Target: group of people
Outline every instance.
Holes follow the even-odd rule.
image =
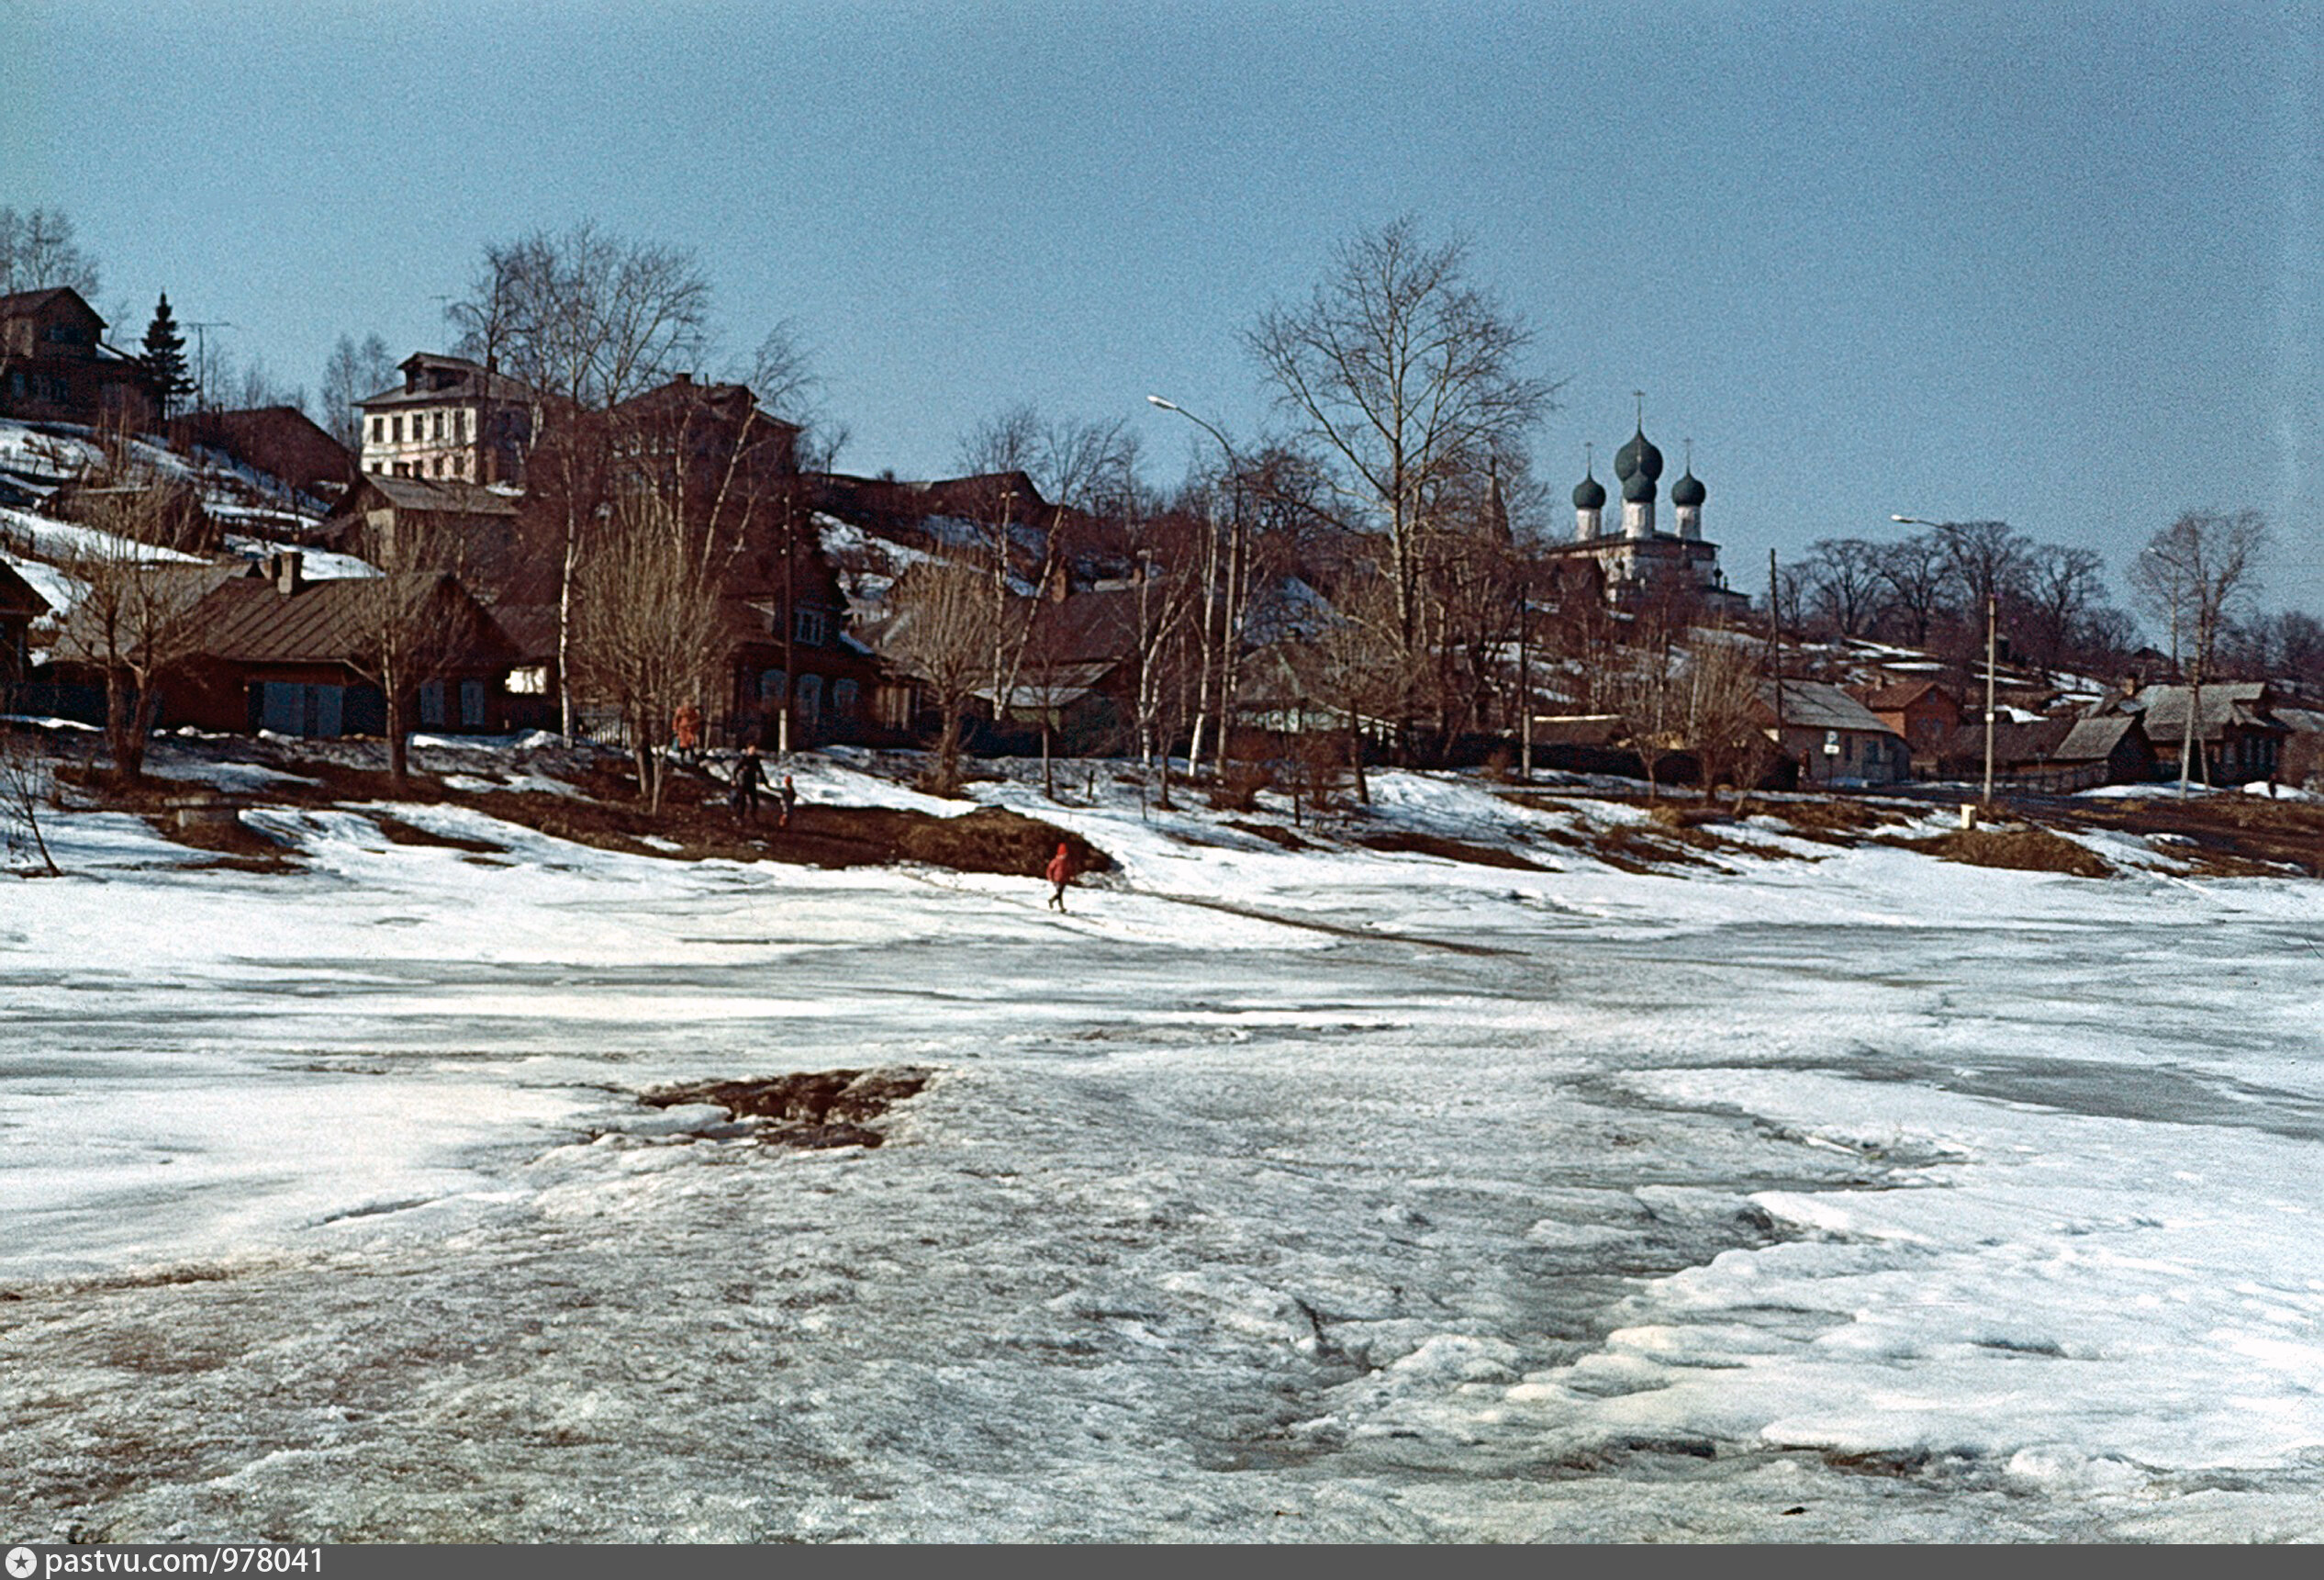
[[[746,745],[732,773],[729,804],[738,822],[755,822],[765,779],[762,760],[756,744]],[[799,796],[791,775],[786,773],[774,795],[778,806],[777,830],[788,829]]]

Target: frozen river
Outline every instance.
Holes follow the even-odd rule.
[[[1124,865],[1059,921],[1029,880],[656,861],[587,851],[453,810],[398,810],[503,854],[388,846],[356,814],[264,814],[311,862],[292,877],[195,870],[125,820],[78,818],[61,836],[79,878],[0,886],[0,1535],[326,1539],[865,1539],[2303,1538],[2324,1536],[2324,955],[2315,884],[1982,872],[1898,851],[1816,848],[1692,880],[1623,874],[1576,857],[1546,872],[1168,840],[1128,811],[1063,814]],[[891,1064],[935,1070],[874,1151],[788,1152],[671,1134],[634,1094],[668,1081]],[[1384,814],[1476,838],[1525,817],[1476,790],[1390,777]]]

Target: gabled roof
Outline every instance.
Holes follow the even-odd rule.
[[[1786,678],[1782,681],[1782,718],[1787,727],[1846,731],[1892,735],[1896,732],[1838,686],[1824,682]],[[1772,683],[1763,680],[1759,684],[1762,706],[1771,708],[1776,698]]]
[[[0,612],[37,619],[50,611],[51,604],[6,561],[0,561]]]
[[[441,404],[449,400],[487,398],[498,403],[521,403],[531,399],[531,390],[521,381],[465,358],[430,353],[418,353],[398,364],[407,380],[354,403],[363,409],[413,404]],[[419,387],[421,373],[440,370],[451,375],[443,387]]]
[[[366,472],[335,514],[352,513],[378,506],[363,499],[367,490],[377,494],[379,501],[396,510],[423,513],[479,516],[515,516],[519,511],[519,497],[481,485],[461,481],[403,477]]]
[[[689,408],[714,413],[738,422],[750,416],[765,426],[795,433],[801,431],[799,425],[778,418],[758,408],[756,397],[747,386],[737,383],[700,383],[682,375],[617,405],[613,410],[633,421],[676,415]]]
[[[2195,735],[2203,742],[2215,741],[2229,725],[2266,731],[2282,731],[2285,727],[2269,716],[2269,688],[2265,682],[2224,682],[2202,685],[2195,719]],[[2183,738],[2186,729],[2191,690],[2187,686],[2156,684],[2114,705],[2115,711],[2138,712],[2143,719],[2149,738],[2162,744]]]
[[[2123,740],[2134,731],[2143,736],[2144,729],[2139,718],[2133,715],[2120,714],[2079,718],[2050,754],[2051,760],[2062,762],[2090,762],[2108,759]]]
[[[1954,700],[1947,691],[1933,679],[1898,681],[1864,690],[1859,694],[1866,708],[1876,712],[1905,711],[1934,693],[1949,702]]]
[[[445,618],[455,622],[454,662],[465,664],[506,663],[515,656],[508,638],[454,577],[446,573],[413,572],[389,577],[352,577],[302,582],[287,595],[271,579],[256,576],[240,576],[217,587],[196,605],[191,617],[201,630],[197,651],[211,659],[254,664],[352,663],[364,658],[380,597],[439,600],[446,605]]]
[[[0,296],[0,319],[37,316],[59,306],[68,307],[103,329],[107,323],[76,290],[69,286],[57,286]]]

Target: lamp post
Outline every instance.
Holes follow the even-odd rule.
[[[1987,587],[1987,628],[1983,746],[1983,774],[1981,805],[1990,809],[1994,773],[1995,690],[1995,659],[1997,612],[1997,590]],[[1954,530],[1963,523],[1936,521],[1893,513],[1890,521],[1899,524],[1920,525],[1941,531]]]
[[[1221,610],[1218,667],[1220,705],[1216,748],[1218,779],[1224,779],[1232,698],[1235,685],[1235,607],[1237,598],[1236,579],[1243,556],[1241,511],[1237,510],[1231,514],[1224,605]],[[1214,528],[1210,534],[1210,556],[1214,560],[1205,575],[1204,675],[1190,752],[1190,774],[1199,777],[1204,722],[1210,693],[1209,611],[1216,580],[1216,535]],[[1240,474],[1240,462],[1230,441],[1218,428],[1196,414],[1158,395],[1149,394],[1145,398],[1154,407],[1180,415],[1207,432],[1221,446],[1231,477]]]

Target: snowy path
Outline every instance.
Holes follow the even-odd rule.
[[[275,814],[314,859],[294,878],[192,870],[124,821],[77,819],[65,836],[83,878],[0,890],[0,1534],[560,1538],[2324,1536],[2324,1262],[2314,1250],[2324,1151],[2324,929],[2313,884],[2104,882],[1962,869],[1886,850],[1707,880],[1482,869],[1417,858],[1196,852],[1089,815],[1126,874],[1051,918],[1030,880],[674,864],[577,850],[464,813],[407,812],[505,845],[507,865],[378,841],[354,814]],[[632,1094],[658,1081],[894,1062],[938,1069],[877,1151],[787,1155],[659,1134]]]

